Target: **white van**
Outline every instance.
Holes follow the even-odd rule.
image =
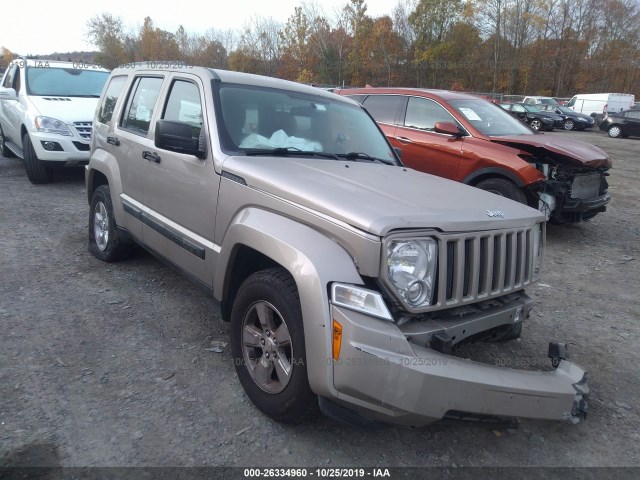
[[[18,156],[24,160],[28,178],[33,183],[46,183],[52,180],[52,169],[58,166],[69,166],[87,164],[89,159],[93,117],[103,87],[110,72],[102,67],[81,62],[65,62],[31,59],[15,59],[7,68],[0,87],[0,149],[3,156]]]
[[[617,113],[621,111],[629,109],[635,100],[633,94],[607,93],[600,93],[596,94],[580,94],[572,97],[567,106],[578,112],[589,115],[598,114],[602,114],[606,115],[610,113]]]

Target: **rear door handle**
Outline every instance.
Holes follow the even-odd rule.
[[[111,144],[115,146],[119,146],[120,144],[120,142],[118,138],[110,136],[107,136],[107,143]]]
[[[160,163],[161,158],[158,154],[150,152],[151,151],[143,151],[142,153],[142,157],[147,160],[156,163]]]
[[[395,139],[403,143],[412,143],[412,140],[406,137],[396,136]]]

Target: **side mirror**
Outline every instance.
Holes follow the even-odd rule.
[[[186,123],[167,120],[158,120],[156,124],[155,133],[155,145],[159,148],[179,153],[194,155],[200,159],[206,158],[206,148],[200,148],[200,137],[193,137],[194,127]]]
[[[18,96],[16,90],[12,88],[8,88],[2,87],[0,89],[0,100],[14,100],[14,101],[18,100]]]
[[[463,134],[460,130],[459,127],[452,122],[436,122],[434,130],[437,134],[438,133],[450,135],[457,137],[463,136]]]

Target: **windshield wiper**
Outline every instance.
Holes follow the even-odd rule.
[[[96,94],[87,94],[81,95],[73,94],[69,94],[67,95],[55,95],[56,96],[65,97],[69,97],[88,98],[100,98],[100,94],[94,95]],[[54,95],[50,95],[53,96],[55,96]]]
[[[362,152],[350,152],[345,154],[336,154],[336,156],[350,160],[365,160],[375,162],[379,162],[391,165],[395,164],[391,161],[370,156],[369,154]]]
[[[269,155],[280,156],[287,156],[291,155],[294,156],[298,155],[315,156],[323,158],[338,159],[338,156],[334,154],[314,151],[304,151],[296,147],[276,147],[278,148],[266,149],[249,149],[245,151],[246,155],[251,156]]]

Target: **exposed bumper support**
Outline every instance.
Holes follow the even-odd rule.
[[[568,361],[562,359],[555,370],[543,372],[518,370],[460,359],[409,342],[393,323],[333,307],[333,316],[343,327],[341,358],[334,362],[334,385],[339,394],[332,401],[346,406],[368,417],[385,422],[415,426],[424,425],[442,419],[451,411],[505,417],[523,417],[565,421],[576,423],[587,414],[586,396],[589,392],[584,369]]]

